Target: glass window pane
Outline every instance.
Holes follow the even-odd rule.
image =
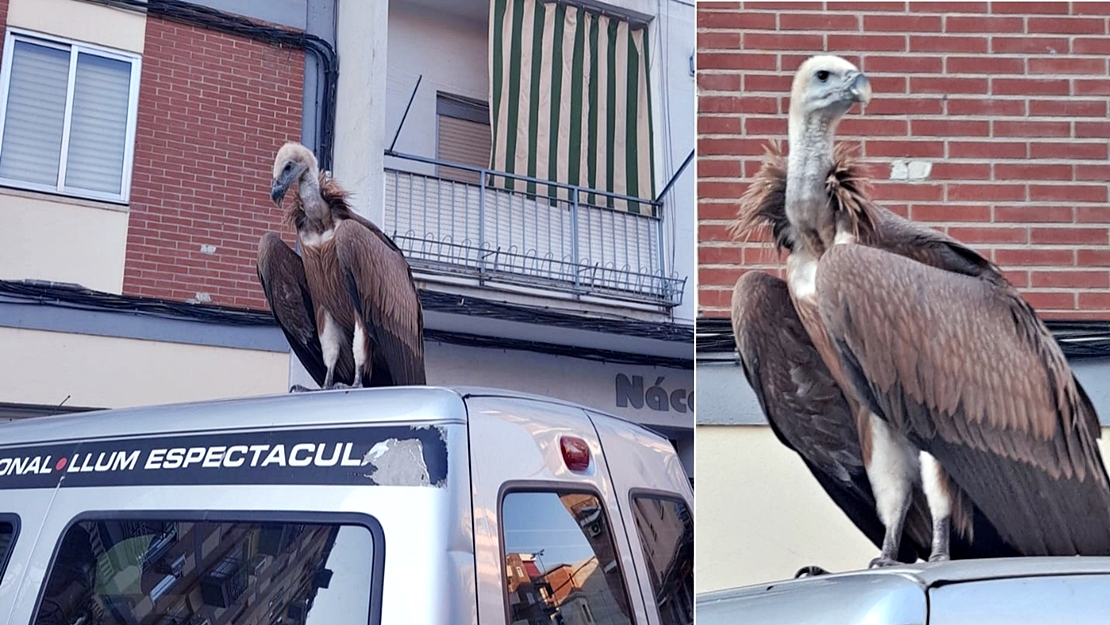
[[[57,184],[68,83],[70,51],[17,40],[14,44],[5,121],[0,154],[0,177],[53,186]]]
[[[34,624],[102,623],[138,625],[248,624],[297,623],[308,625],[341,624],[366,625],[368,618],[374,545],[371,531],[359,525],[236,522],[201,522],[170,520],[88,520],[73,525],[64,536],[45,585],[45,591]]]
[[[4,571],[11,551],[14,546],[16,535],[16,525],[12,521],[0,520],[0,577],[2,577]]]
[[[67,162],[65,186],[119,195],[122,185],[130,88],[131,66],[129,62],[79,52],[75,79],[74,96]]]
[[[514,624],[613,625],[631,623],[627,591],[622,578],[610,525],[601,503],[594,495],[578,492],[511,492],[504,497],[501,515],[506,557],[506,588],[510,610],[510,622]]]
[[[667,625],[688,625],[693,623],[693,523],[687,507],[681,500],[645,495],[637,495],[632,498],[632,505],[637,531],[648,567],[662,624]]]

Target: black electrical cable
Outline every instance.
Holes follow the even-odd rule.
[[[694,338],[693,326],[633,320],[572,315],[546,308],[517,305],[446,293],[427,291],[420,291],[421,300],[424,311],[434,311],[567,328],[690,344]]]
[[[272,316],[269,312],[114,294],[90,290],[79,286],[39,281],[0,281],[0,305],[50,306],[77,310],[104,311],[233,326],[276,326]],[[458,314],[477,315],[490,318],[616,334],[655,338],[671,335],[667,330],[650,331],[650,325],[662,326],[666,325],[631,321],[626,329],[616,320],[592,319],[540,309],[521,307],[478,299],[425,291],[419,291],[424,309]],[[431,329],[425,329],[425,340],[475,347],[520,350],[615,363],[685,369],[693,369],[693,358],[687,359],[621,352],[598,348],[566,345]]]
[[[181,0],[84,0],[92,3],[145,13],[169,20],[252,39],[272,45],[293,47],[311,53],[318,59],[323,76],[322,87],[322,101],[318,103],[318,115],[317,144],[314,150],[323,171],[332,169],[334,142],[336,99],[338,76],[338,59],[335,50],[327,41],[309,33],[262,24],[243,17]]]
[[[1045,320],[1044,323],[1051,332],[1066,357],[1072,360],[1110,358],[1110,321]],[[698,317],[695,343],[698,356],[731,352],[736,349],[730,319],[721,318]]]

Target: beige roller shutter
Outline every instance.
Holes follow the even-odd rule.
[[[483,103],[441,93],[437,99],[437,159],[444,161],[458,163],[480,168],[489,167],[491,147],[491,130],[488,121],[488,107]],[[437,173],[439,177],[479,184],[479,173],[450,167],[440,166]]]

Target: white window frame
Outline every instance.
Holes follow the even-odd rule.
[[[0,154],[3,150],[3,130],[7,121],[6,115],[15,42],[20,40],[57,49],[68,49],[71,53],[57,185],[47,185],[0,177],[0,186],[4,186],[75,197],[125,204],[129,202],[132,174],[141,70],[141,55],[38,32],[12,27],[6,29],[3,51],[3,61],[0,67]],[[77,55],[82,52],[129,63],[131,70],[124,152],[120,195],[82,189],[66,188],[65,181],[77,62]]]

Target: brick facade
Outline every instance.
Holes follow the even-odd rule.
[[[299,50],[284,48],[149,16],[146,27],[124,281],[125,294],[180,300],[210,299],[211,303],[239,307],[266,308],[255,270],[257,243],[264,231],[277,230],[291,242],[293,237],[281,223],[281,212],[269,200],[272,160],[281,143],[301,137],[304,54]]]
[[[841,55],[856,63],[872,80],[874,98],[862,116],[856,108],[840,125],[839,138],[861,144],[861,155],[871,164],[875,197],[888,208],[962,240],[997,262],[1043,318],[1110,318],[1110,164],[1108,160],[1110,75],[1108,71],[1110,3],[735,3],[699,3],[697,24],[699,255],[699,314],[725,317],[734,281],[747,269],[778,271],[783,262],[765,244],[732,242],[726,230],[747,180],[758,168],[764,144],[775,139],[785,145],[789,87],[795,70],[808,55],[825,52]],[[896,160],[929,162],[928,176],[909,182],[891,180]]]

